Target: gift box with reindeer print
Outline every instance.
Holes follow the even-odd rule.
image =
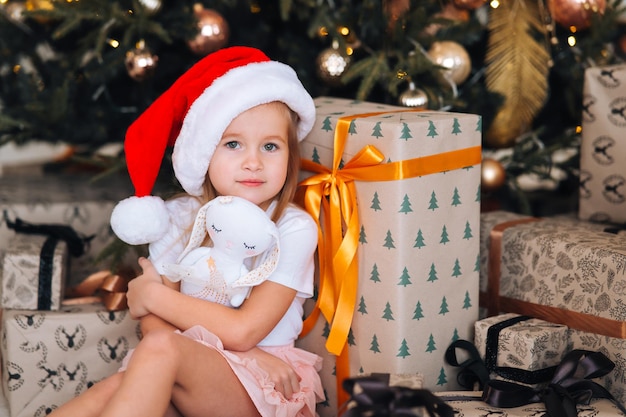
[[[582,139],[580,153],[580,194],[579,215],[581,219],[600,222],[621,223],[626,222],[626,167],[624,163],[626,155],[626,89],[626,64],[588,68],[585,73],[582,121]]]
[[[2,388],[8,402],[11,417],[42,416],[85,390],[94,383],[116,372],[129,350],[135,347],[139,339],[139,322],[131,318],[128,310],[108,311],[100,304],[86,304],[82,305],[63,306],[58,311],[4,310],[2,316],[2,337],[0,347],[2,355]]]

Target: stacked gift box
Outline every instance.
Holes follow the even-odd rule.
[[[2,310],[0,352],[2,356],[2,388],[11,417],[43,415],[85,390],[94,383],[116,372],[126,354],[139,340],[138,322],[130,317],[124,302],[125,279],[105,270],[95,261],[100,252],[114,239],[109,226],[110,214],[116,202],[129,192],[128,185],[117,179],[92,184],[88,175],[47,175],[11,175],[0,178],[0,209],[4,216],[0,229],[0,306]]]
[[[545,218],[536,218],[505,212],[497,211],[481,214],[481,295],[487,314],[492,316],[502,312],[511,312],[530,316],[565,325],[569,328],[569,346],[573,349],[583,349],[603,352],[615,365],[615,369],[601,378],[600,382],[619,401],[626,402],[626,362],[623,351],[626,346],[626,290],[626,236],[617,228],[608,224],[589,222],[568,215]]]
[[[324,240],[319,247],[320,259],[317,305],[309,304],[307,310],[321,313],[306,335],[299,340],[299,346],[319,354],[326,359],[321,374],[327,398],[317,411],[323,416],[335,416],[341,390],[336,384],[342,377],[367,373],[422,374],[424,388],[432,389],[453,389],[458,387],[454,368],[445,364],[443,358],[447,345],[453,340],[470,336],[478,316],[478,266],[479,244],[481,118],[475,115],[440,112],[419,112],[404,108],[335,98],[321,97],[316,99],[317,120],[313,130],[301,144],[301,157],[310,162],[304,165],[304,187],[323,208],[326,204],[323,190],[338,184],[339,199],[353,206],[341,208],[346,227],[331,223],[337,220],[333,206],[317,215],[315,207],[309,209],[320,222]],[[336,273],[337,279],[331,278],[325,268],[337,267],[339,256],[347,257],[348,274]],[[351,254],[341,251],[347,247],[353,247],[358,259],[356,267]],[[342,238],[348,242],[342,246],[332,241]],[[330,314],[323,308],[329,304],[335,309]],[[336,202],[334,190],[327,201]],[[340,229],[345,236],[337,236],[334,231]],[[341,255],[331,254],[333,245]]]

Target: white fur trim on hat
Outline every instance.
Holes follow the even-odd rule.
[[[154,242],[165,236],[170,224],[169,214],[164,202],[160,197],[152,196],[139,197],[133,196],[120,201],[113,210],[110,223],[113,230],[118,237],[125,242],[131,245],[139,245]]]
[[[175,143],[172,157],[175,176],[187,193],[196,196],[201,195],[211,157],[224,132],[232,120],[245,111],[258,105],[276,101],[283,102],[299,115],[298,139],[302,140],[310,131],[315,121],[315,106],[312,98],[303,86],[292,68],[277,61],[269,61],[249,64],[232,69],[216,79],[193,103],[186,114],[181,131]]]

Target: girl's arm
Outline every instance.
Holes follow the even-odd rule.
[[[142,258],[138,261],[144,273],[130,282],[128,294],[129,307],[132,315],[136,317],[142,317],[148,314],[152,314],[184,331],[194,325],[200,325],[219,336],[227,350],[246,351],[256,346],[276,325],[287,311],[296,294],[295,290],[274,282],[267,281],[253,288],[249,297],[240,308],[235,309],[183,294],[162,284],[160,275],[149,260]]]

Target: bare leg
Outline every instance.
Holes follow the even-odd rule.
[[[77,397],[71,400],[55,410],[48,416],[52,417],[95,417],[99,416],[107,403],[113,395],[119,386],[123,377],[123,373],[117,373],[95,384],[87,390]]]
[[[204,416],[252,417],[259,414],[245,391],[224,358],[216,351],[184,336],[168,331],[157,330],[147,334],[134,351],[122,380],[118,388],[106,405],[101,417],[150,417],[161,416],[176,411],[169,407],[171,399],[185,417]]]

